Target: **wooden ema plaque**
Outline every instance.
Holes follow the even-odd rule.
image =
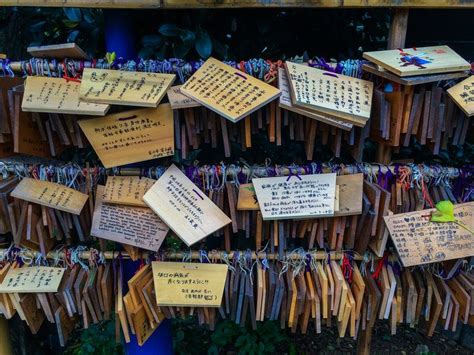
[[[97,185],[96,198],[91,230],[91,235],[97,237],[129,245],[156,252],[160,247],[169,230],[169,229],[157,215],[153,211],[146,207],[138,207],[103,203],[104,186]]]
[[[397,75],[402,77],[407,76],[422,75],[470,70],[470,64],[450,48],[447,46],[430,46],[432,47],[410,48],[389,50],[369,52],[364,52],[362,57]]]
[[[456,85],[447,90],[448,94],[459,107],[468,117],[472,117],[474,114],[474,76],[471,76]]]
[[[168,99],[171,106],[173,110],[178,109],[191,108],[203,106],[200,103],[189,97],[181,93],[181,84],[176,86],[172,86],[167,92]]]
[[[189,246],[197,242],[232,222],[192,181],[191,182],[181,170],[172,164],[166,171],[148,191],[144,196],[143,199],[148,206]]]
[[[321,70],[304,65],[290,62],[285,62],[291,91],[291,95],[293,104],[339,117],[347,120],[359,126],[364,126],[366,122],[370,117],[373,88],[373,83],[369,81]]]
[[[176,76],[173,74],[168,74],[141,72],[135,72],[90,68],[84,68],[80,91],[80,98],[86,101],[122,105],[150,107],[157,107],[166,92],[174,81]]]
[[[334,212],[334,216],[345,216],[361,214],[362,213],[363,185],[363,174],[352,174],[348,175],[342,175],[336,177],[336,183],[338,190],[338,195],[337,193],[338,200],[335,205],[338,206],[338,210]]]
[[[156,180],[143,177],[133,176],[108,176],[103,197],[103,202],[126,205],[144,207],[148,207],[143,200],[143,196],[156,181]]]
[[[51,158],[51,152],[47,141],[43,139],[39,133],[37,123],[34,122],[32,114],[27,112],[22,111],[21,106],[23,92],[13,92],[13,111],[12,116],[13,120],[12,124],[13,136],[13,141],[14,152],[24,154],[45,158]]]
[[[385,216],[384,219],[392,239],[396,247],[400,257],[405,267],[466,257],[474,255],[474,237],[471,231],[474,229],[474,202],[454,205],[454,215],[456,219],[466,226],[469,230],[453,222],[440,223],[438,222],[430,222],[431,214],[437,209],[430,209],[400,214]]]
[[[64,268],[37,266],[31,266],[33,267],[14,268],[10,268],[4,280],[0,285],[0,293],[36,293],[57,292],[65,270]]]
[[[338,210],[335,210],[334,217],[362,214],[362,208],[363,180],[363,174],[351,174],[349,175],[341,175],[336,177],[336,184],[338,192],[336,196],[337,203],[335,203],[335,207],[338,206]],[[247,211],[260,210],[260,208],[255,190],[252,183],[239,185],[239,190],[237,206],[237,210]]]
[[[213,58],[209,58],[186,82],[181,88],[181,92],[197,101],[208,108],[231,121],[236,122],[245,117],[279,96],[281,94],[280,90],[237,69],[223,63]]]
[[[61,78],[43,77],[35,77],[31,76],[26,78],[25,85],[25,90],[22,102],[22,110],[29,112],[59,113],[66,114],[89,115],[103,116],[108,110],[110,106],[106,104],[100,104],[81,101],[79,98],[79,93],[80,83]]]
[[[162,306],[208,307],[219,307],[221,304],[228,268],[226,264],[192,263],[168,262],[152,262],[152,266],[157,305]]]
[[[24,177],[11,193],[11,196],[17,198],[51,208],[77,215],[80,214],[88,198],[88,195],[63,185],[47,181],[38,180]]]
[[[257,198],[253,184],[249,183],[250,184],[243,184],[239,186],[239,189],[237,205],[237,210],[249,211],[256,210],[260,210],[259,204]]]
[[[261,178],[253,179],[253,183],[262,214],[263,220],[273,220],[303,218],[325,217],[334,215],[335,211],[336,181],[336,174],[316,174],[314,175],[293,175],[282,177]]]
[[[104,117],[78,121],[78,123],[103,164],[107,168],[169,156],[174,154],[174,139],[173,114],[169,104],[163,104],[156,108],[140,109],[108,115]]]
[[[342,120],[337,119],[322,115],[305,108],[301,108],[294,106],[291,100],[290,88],[285,68],[278,68],[278,84],[280,89],[282,93],[279,99],[279,106],[284,109],[306,116],[327,124],[340,128],[344,130],[349,131],[353,128],[353,124]]]
[[[49,58],[62,59],[66,58],[71,59],[86,60],[90,59],[88,55],[75,43],[66,43],[62,44],[58,44],[41,46],[31,46],[27,48],[27,52],[32,56],[38,58]]]

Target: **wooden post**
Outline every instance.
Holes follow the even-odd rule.
[[[5,355],[11,355],[13,354],[11,346],[10,337],[9,333],[8,322],[5,318],[1,317],[0,318],[0,354]]]
[[[405,8],[398,8],[394,10],[391,25],[389,32],[388,42],[387,45],[387,49],[392,49],[403,48],[405,45],[406,35],[407,31],[408,15],[409,10]]]
[[[389,33],[387,44],[387,49],[392,49],[403,48],[405,44],[407,30],[408,16],[409,10],[405,8],[397,8],[393,10],[393,15],[390,28]],[[378,146],[377,162],[384,164],[389,164],[391,160],[392,147],[381,142]]]

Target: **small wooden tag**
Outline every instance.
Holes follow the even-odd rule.
[[[153,251],[158,251],[169,230],[169,229],[153,211],[145,207],[140,207],[110,204],[103,204],[103,197],[104,187],[101,185],[97,185],[95,206],[92,223],[91,231],[91,235],[97,237],[114,241]]]
[[[474,248],[472,232],[474,228],[474,202],[469,202],[454,206],[454,216],[460,223],[466,225],[467,229],[457,223],[451,222],[442,223],[436,222],[430,222],[431,215],[437,209],[431,209],[393,215],[383,217],[399,254],[402,262],[405,267],[460,258],[468,256],[474,255]],[[452,235],[456,235],[456,238],[451,238]]]
[[[243,72],[213,58],[209,58],[186,82],[181,88],[181,92],[228,119],[233,122],[236,122],[252,113],[281,94],[280,90]]]
[[[192,181],[190,181],[182,171],[173,164],[167,170],[148,191],[143,198],[146,204],[189,246],[195,243],[232,222]]]
[[[180,306],[203,307],[219,307],[221,304],[228,267],[224,264],[210,264],[190,263],[168,262],[152,262],[153,274],[154,279],[157,303],[160,306]]]
[[[95,115],[102,116],[106,114],[110,106],[106,104],[99,104],[81,101],[79,98],[79,93],[80,83],[72,81],[68,81],[64,78],[40,77],[28,76],[25,82],[25,91],[23,96],[22,107],[22,111],[33,112],[55,113],[84,115]]]
[[[17,198],[62,211],[78,215],[80,214],[88,198],[88,195],[62,185],[46,181],[37,180],[25,177],[22,180],[11,193],[11,196]]]
[[[241,210],[245,211],[250,210],[250,211],[255,210],[260,210],[255,190],[252,183],[247,184],[243,184],[239,186],[239,191],[237,205],[237,210]]]
[[[85,101],[134,106],[157,107],[163,97],[176,78],[176,74],[168,74],[144,72],[138,72],[91,68],[84,68],[80,91],[80,98]]]
[[[173,110],[178,109],[182,109],[198,107],[202,106],[200,103],[189,97],[181,93],[180,89],[181,85],[173,86],[167,91],[168,100]]]
[[[77,121],[79,125],[99,157],[103,165],[107,168],[169,156],[174,154],[174,135],[173,114],[169,104],[163,104],[156,108],[135,110],[108,115],[104,117]]]
[[[272,220],[300,218],[311,218],[329,216],[334,215],[334,209],[336,185],[336,174],[318,174],[314,175],[302,175],[283,177],[259,178],[253,179],[253,183],[262,214],[264,220]]]
[[[33,267],[15,268],[10,268],[4,280],[0,285],[0,292],[9,293],[36,293],[55,292],[57,291],[65,271],[64,268],[49,267],[37,266],[31,266]]]
[[[148,190],[154,184],[156,180],[143,177],[133,176],[108,176],[104,192],[103,202],[125,205],[147,207],[147,206],[143,200],[143,196]]]

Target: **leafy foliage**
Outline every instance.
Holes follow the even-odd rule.
[[[211,335],[212,344],[208,351],[208,355],[218,355],[222,350],[234,347],[239,354],[247,354],[251,355],[258,354],[269,354],[279,350],[282,346],[286,346],[288,342],[288,338],[285,332],[280,329],[277,322],[273,321],[266,321],[261,323],[257,323],[257,330],[255,331],[248,326],[242,327],[231,321],[225,321],[218,324],[215,331]]]
[[[199,25],[192,29],[178,27],[176,24],[166,23],[160,26],[158,30],[158,34],[153,34],[145,35],[142,39],[142,48],[138,55],[146,59],[153,57],[159,59],[163,59],[171,55],[177,58],[185,58],[193,48],[196,54],[203,59],[207,59],[211,54],[213,50],[213,44],[209,33]]]
[[[77,44],[88,53],[94,56],[99,54],[103,56],[103,49],[101,45],[103,42],[103,25],[102,10],[98,9],[85,9],[69,8],[59,9],[35,7],[37,8],[3,8],[0,12],[0,47],[2,51],[8,54],[9,58],[20,59],[27,57],[25,49],[29,46],[33,46],[73,42]]]
[[[229,320],[220,321],[213,332],[209,332],[206,327],[199,326],[196,319],[193,316],[185,320],[179,319],[173,319],[173,336],[174,350],[176,354],[200,354],[217,355],[227,351],[234,351],[239,354],[269,354],[288,347],[289,339],[285,331],[281,330],[277,322],[267,321],[257,324],[257,330],[253,331],[250,325],[242,327]]]
[[[73,339],[77,339],[78,343],[70,346],[65,350],[64,354],[69,355],[86,355],[90,354],[105,355],[119,355],[124,354],[123,348],[121,344],[117,344],[114,342],[115,336],[115,324],[113,320],[110,320],[95,324],[90,325],[88,329],[81,329],[79,333],[70,337]]]

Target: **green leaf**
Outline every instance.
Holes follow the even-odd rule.
[[[184,43],[188,44],[191,46],[195,43],[196,39],[196,35],[192,31],[188,30],[182,30],[181,34],[180,32],[180,37],[183,42]]]
[[[208,355],[217,355],[219,354],[218,347],[216,345],[212,345],[208,350]]]
[[[46,23],[46,21],[40,21],[30,26],[29,28],[31,32],[36,32],[41,31],[41,30]]]
[[[200,56],[201,58],[206,59],[211,55],[212,49],[212,42],[209,35],[207,31],[202,30],[198,32],[198,34],[197,39],[195,47],[197,52]]]
[[[175,57],[177,58],[184,59],[189,52],[192,47],[192,43],[188,43],[185,42],[181,43],[173,44],[173,52]]]
[[[183,31],[174,24],[164,24],[162,25],[161,25],[158,31],[158,32],[164,36],[170,37],[174,37],[179,36],[182,32]]]
[[[154,48],[159,47],[162,43],[163,41],[161,36],[157,35],[147,35],[142,38],[142,45],[146,47],[150,47]]]
[[[451,201],[447,200],[443,200],[445,201],[441,201],[436,204],[436,210],[438,211],[433,212],[430,221],[433,222],[453,222],[455,221],[454,214],[454,206]]]
[[[80,22],[82,17],[81,14],[81,10],[77,8],[63,8],[63,10],[67,17],[70,21]]]
[[[149,47],[144,47],[139,51],[138,56],[143,59],[149,59],[153,56],[154,52],[153,48]]]
[[[69,33],[67,41],[70,43],[75,42],[77,37],[79,34],[80,33],[79,30],[75,30]]]
[[[74,21],[65,19],[63,20],[62,21],[67,28],[71,29],[76,27],[81,23],[78,21]]]
[[[239,348],[243,346],[246,342],[247,341],[247,337],[243,335],[238,337],[235,343],[235,346]]]
[[[155,52],[155,55],[157,59],[161,60],[165,59],[166,54],[166,50],[167,46],[165,45],[163,45],[159,50]]]

